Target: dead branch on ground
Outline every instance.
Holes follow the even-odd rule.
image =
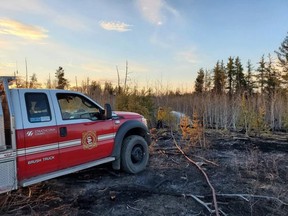
[[[183,194],[184,197],[188,197],[188,196],[192,198],[207,209],[209,212],[209,213],[213,213],[215,211],[213,210],[208,206],[212,204],[210,203],[208,203],[203,201],[196,196],[191,194]]]
[[[212,192],[213,201],[215,210],[214,209],[216,216],[219,216],[219,211],[217,201],[215,190],[210,181],[205,171],[194,161],[188,157],[182,149],[181,149],[173,135],[172,131],[171,134],[171,135],[173,139],[174,143],[177,148],[187,160],[196,166],[201,172],[204,176]]]
[[[212,161],[206,159],[202,157],[196,155],[192,155],[195,157],[205,161],[206,162],[213,165],[218,167],[219,165],[216,163]]]
[[[278,198],[274,197],[261,195],[245,194],[217,194],[217,197],[226,197],[230,198],[233,197],[233,198],[237,197],[242,199],[248,202],[250,201],[249,199],[253,198],[269,200],[270,201],[274,201],[282,205],[288,206],[288,203],[287,203],[283,201]]]

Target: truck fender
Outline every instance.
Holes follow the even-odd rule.
[[[120,158],[123,140],[127,137],[131,135],[139,135],[143,137],[146,141],[149,146],[151,144],[151,140],[148,129],[145,124],[139,121],[135,120],[129,120],[122,124],[119,128],[116,134],[114,144],[114,148],[111,156],[115,157],[115,161],[113,161],[112,165],[114,170],[119,170],[121,165],[121,156]]]

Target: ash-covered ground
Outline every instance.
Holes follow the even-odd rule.
[[[215,191],[218,215],[231,215],[235,216],[250,215],[260,216],[269,215],[288,215],[288,135],[284,133],[270,134],[260,137],[246,137],[241,133],[221,132],[208,129],[205,133],[205,147],[196,147],[188,140],[183,140],[180,134],[176,133],[172,136],[168,130],[154,136],[154,141],[150,147],[150,154],[149,165],[145,171],[135,175],[125,173],[121,171],[114,171],[109,164],[97,167],[34,185],[28,188],[21,188],[16,191],[0,195],[0,215],[7,215],[124,215],[128,216],[143,215],[199,215],[216,215],[211,186]],[[187,156],[186,158],[176,146],[175,141]],[[203,172],[207,175],[211,185],[208,184]],[[189,161],[187,157],[193,161]]]

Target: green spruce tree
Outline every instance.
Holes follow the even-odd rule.
[[[223,61],[222,61],[221,65],[219,61],[217,61],[216,65],[213,70],[214,73],[213,82],[214,85],[212,91],[217,94],[219,95],[223,93],[224,93],[225,87],[225,67]]]
[[[247,73],[245,77],[246,87],[246,89],[249,95],[251,96],[253,93],[254,88],[256,87],[255,85],[255,81],[253,79],[253,67],[250,60],[248,60],[247,65]]]
[[[235,88],[235,71],[234,58],[230,57],[229,56],[228,62],[226,67],[227,79],[227,86],[228,92],[230,99],[233,96]]]
[[[31,77],[30,76],[29,88],[37,88],[41,86],[40,82],[39,84],[38,81],[37,77],[35,73],[33,73]]]
[[[288,84],[288,35],[287,35],[279,48],[278,51],[275,51],[277,55],[279,63],[278,64],[280,67],[282,71],[282,77],[285,82],[285,84]]]
[[[267,95],[269,100],[275,96],[278,91],[279,93],[280,87],[281,79],[279,71],[274,67],[272,59],[270,53],[268,57],[268,62],[265,64],[267,65],[265,68],[265,77],[266,77],[264,90]]]
[[[258,63],[259,65],[257,69],[257,73],[256,78],[257,78],[258,88],[260,88],[260,92],[263,93],[264,93],[264,89],[266,81],[266,69],[264,55],[263,55]]]
[[[198,73],[195,83],[195,91],[196,93],[200,93],[204,92],[204,71],[202,67],[198,72]]]
[[[56,88],[59,89],[64,89],[68,87],[68,82],[66,78],[64,77],[65,73],[64,75],[64,70],[60,65],[59,67],[56,71],[55,75],[57,79],[57,84]]]
[[[246,81],[244,76],[244,72],[242,71],[244,71],[241,61],[239,57],[236,57],[235,62],[235,92],[240,94],[241,93],[246,89]]]

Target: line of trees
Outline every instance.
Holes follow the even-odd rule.
[[[69,87],[69,83],[67,79],[66,80],[64,70],[60,65],[59,67],[55,73],[55,77],[56,79],[52,82],[49,74],[49,78],[47,82],[46,84],[45,82],[45,87],[49,89],[53,88],[60,89],[68,89]],[[30,88],[34,89],[41,88],[42,86],[42,85],[38,80],[36,73],[33,73],[31,77],[30,75],[30,80],[24,81],[20,76],[16,77],[16,83],[15,83],[17,88]]]
[[[287,129],[288,123],[288,94],[287,90],[288,80],[288,37],[287,35],[276,52],[278,58],[273,60],[270,54],[266,57],[262,55],[255,70],[250,61],[248,61],[245,70],[239,57],[229,57],[227,63],[219,60],[211,71],[202,69],[199,70],[195,83],[195,90],[194,101],[197,97],[197,103],[191,102],[195,110],[202,114],[203,122],[206,126],[218,128],[232,129],[236,130],[243,129],[248,133],[252,131],[267,130],[280,130]]]
[[[181,93],[178,89],[174,92],[169,89],[159,91],[157,86],[155,92],[150,88],[140,90],[136,88],[128,88],[125,80],[125,87],[120,86],[118,73],[118,85],[114,88],[111,82],[105,82],[104,86],[96,81],[90,81],[89,78],[79,86],[70,87],[67,79],[65,77],[64,70],[61,66],[57,69],[55,75],[56,79],[51,83],[50,76],[45,88],[70,89],[83,92],[102,104],[109,102],[115,109],[139,112],[149,119],[152,127],[154,125],[156,109],[160,106],[168,107],[171,110],[176,110],[185,113],[191,117],[196,113],[204,127],[212,127],[218,129],[244,130],[248,136],[250,132],[259,133],[266,130],[288,130],[288,94],[287,90],[288,84],[288,34],[276,52],[277,59],[272,59],[271,55],[262,56],[255,68],[249,60],[244,67],[239,56],[235,57],[230,56],[226,62],[218,60],[213,69],[209,70],[199,69],[194,87],[194,92],[190,93]],[[33,88],[39,85],[35,74],[32,74],[29,87]],[[126,76],[128,71],[126,62]]]
[[[55,79],[51,80],[50,75],[44,87],[50,89],[67,89],[76,91],[81,92],[87,95],[99,103],[102,104],[109,102],[115,110],[130,111],[134,111],[139,113],[145,116],[151,120],[153,116],[154,103],[152,99],[152,92],[149,88],[147,91],[143,89],[140,91],[136,88],[129,88],[127,84],[128,68],[128,62],[126,61],[125,81],[123,87],[120,84],[119,72],[117,68],[118,78],[118,85],[114,87],[111,82],[105,82],[103,86],[99,81],[92,81],[88,78],[79,85],[74,86],[70,87],[69,81],[65,77],[65,72],[63,67],[59,66],[55,73]],[[33,73],[28,82],[28,88],[41,88],[42,84],[38,82],[37,77],[35,73]],[[17,88],[26,88],[26,81],[17,76],[16,85]]]
[[[285,68],[273,61],[269,53],[266,60],[264,54],[258,63],[258,67],[255,71],[249,59],[245,70],[238,55],[236,58],[230,57],[228,58],[228,62],[225,64],[223,60],[222,61],[218,61],[212,71],[205,70],[201,68],[198,73],[195,83],[195,92],[199,94],[209,92],[217,95],[228,94],[230,98],[236,95],[243,94],[244,92],[250,96],[256,93],[265,94],[271,96],[274,94],[283,90],[287,87],[288,78],[288,74],[285,70]]]

